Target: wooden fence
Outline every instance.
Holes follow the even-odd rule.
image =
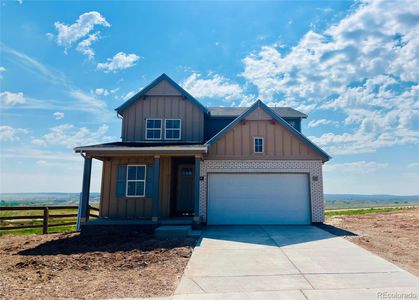
[[[37,211],[41,212],[37,215],[32,215],[0,216],[0,221],[10,221],[14,222],[14,220],[42,220],[42,224],[20,224],[18,225],[12,224],[12,226],[6,226],[0,227],[0,230],[15,230],[33,228],[41,228],[44,234],[48,233],[48,228],[51,227],[77,225],[75,220],[58,223],[51,223],[50,225],[49,219],[61,219],[77,217],[78,205],[67,205],[63,206],[18,206],[14,207],[6,206],[0,206],[0,212],[5,211]],[[89,217],[98,217],[99,209],[91,206],[89,206]],[[67,213],[55,214],[51,213],[55,210],[75,210],[75,213]],[[94,215],[92,211],[96,213]]]

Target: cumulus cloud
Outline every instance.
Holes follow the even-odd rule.
[[[226,78],[220,75],[216,74],[210,74],[206,79],[202,78],[201,74],[197,73],[193,73],[181,83],[181,86],[193,95],[198,98],[221,98],[227,100],[235,100],[240,99],[243,95],[243,90],[240,85],[237,84],[230,81]]]
[[[74,23],[69,25],[56,21],[54,25],[57,31],[57,35],[55,36],[49,32],[47,35],[48,37],[56,40],[57,44],[64,47],[66,53],[69,48],[71,48],[74,43],[78,42],[76,50],[85,55],[91,60],[95,55],[95,52],[92,47],[92,44],[100,39],[100,33],[99,31],[91,33],[96,26],[110,27],[111,26],[105,18],[98,11],[92,11],[80,15]]]
[[[105,18],[98,11],[93,11],[82,14],[78,18],[73,24],[69,25],[56,21],[54,25],[58,33],[57,32],[56,40],[58,44],[67,48],[71,47],[73,43],[88,35],[92,31],[96,25],[98,25],[106,27],[110,27],[110,25]]]
[[[76,50],[87,56],[89,60],[93,59],[95,55],[95,52],[92,47],[93,42],[99,40],[100,36],[100,32],[95,32],[97,33],[91,34],[87,38],[78,43]]]
[[[308,123],[308,127],[310,128],[319,126],[323,125],[327,125],[331,124],[338,125],[339,123],[339,122],[326,119],[320,119],[318,120],[313,120]]]
[[[64,112],[54,112],[53,115],[53,117],[57,120],[63,119],[65,115]]]
[[[16,128],[11,126],[5,125],[1,125],[0,128],[0,141],[16,141],[20,140],[20,139],[19,135],[23,134],[27,134],[29,132],[27,129],[21,128]]]
[[[85,127],[78,128],[72,124],[61,124],[63,125],[56,126],[49,129],[48,133],[39,138],[32,139],[31,143],[35,145],[42,146],[64,146],[70,148],[77,146],[111,141],[113,138],[106,135],[108,131],[109,127],[108,125],[101,125],[95,132]]]
[[[372,173],[387,167],[389,165],[386,163],[379,163],[372,161],[367,162],[365,161],[358,161],[354,162],[330,164],[325,165],[325,171],[337,171],[345,173]]]
[[[133,67],[140,58],[138,55],[134,54],[126,54],[123,52],[119,52],[116,54],[111,58],[107,58],[107,62],[97,64],[97,69],[100,70],[104,71],[105,73],[114,72],[115,72]]]
[[[3,108],[15,106],[21,104],[25,104],[27,101],[22,92],[15,93],[13,92],[6,91],[0,93],[0,97],[1,107],[3,107]]]
[[[346,131],[338,134],[330,132],[313,139],[332,154],[345,154],[375,151],[379,148],[402,144],[419,144],[419,106],[418,102],[419,78],[419,34],[419,2],[401,1],[396,4],[390,1],[379,0],[361,2],[353,12],[338,23],[321,32],[309,31],[301,39],[288,53],[271,45],[266,45],[243,59],[244,70],[241,75],[258,89],[259,98],[270,101],[280,97],[281,105],[304,108],[306,112],[310,110],[332,110],[346,115],[344,122]]]

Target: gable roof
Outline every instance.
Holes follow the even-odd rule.
[[[120,114],[128,107],[134,103],[142,97],[149,91],[158,84],[162,81],[165,80],[167,81],[176,89],[187,99],[199,107],[204,113],[208,113],[208,109],[204,106],[197,100],[179,85],[167,75],[164,73],[161,75],[140,91],[124,103],[117,108],[115,110]]]
[[[250,108],[248,107],[208,107],[208,109],[210,116],[215,117],[237,117],[239,116],[247,110]],[[289,107],[269,107],[282,118],[307,118],[307,115],[301,112]]]
[[[327,161],[331,158],[329,155],[317,146],[306,137],[293,127],[265,104],[261,100],[257,100],[256,102],[243,113],[235,119],[228,125],[204,144],[209,146],[213,144],[223,136],[231,129],[237,125],[240,121],[244,119],[248,116],[254,111],[259,108],[266,112],[269,115],[292,133],[301,141],[312,149]]]

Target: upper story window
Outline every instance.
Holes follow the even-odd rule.
[[[181,120],[179,119],[166,119],[165,122],[165,139],[168,140],[180,140],[181,138]]]
[[[264,139],[261,137],[255,137],[254,140],[254,153],[263,153],[264,151]]]
[[[126,197],[144,197],[145,195],[145,190],[146,182],[145,184],[146,176],[146,166],[144,165],[128,165],[127,168],[127,172],[126,193]]]
[[[149,140],[161,140],[162,136],[162,119],[146,119],[146,139]]]
[[[296,128],[296,122],[293,120],[289,120],[288,122],[292,127]]]

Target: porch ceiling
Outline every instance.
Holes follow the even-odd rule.
[[[125,155],[134,154],[151,155],[162,154],[183,155],[187,154],[191,155],[196,154],[202,154],[207,153],[207,146],[203,145],[181,144],[168,144],[162,145],[162,144],[132,143],[120,142],[111,143],[85,146],[73,148],[76,153],[84,152],[83,153],[94,155],[96,154]]]

